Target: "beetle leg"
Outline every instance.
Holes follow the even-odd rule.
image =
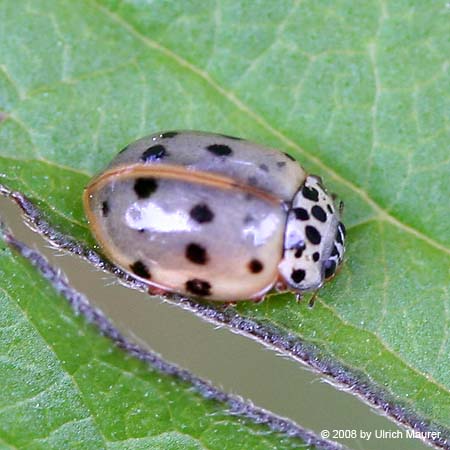
[[[253,297],[251,300],[254,304],[258,304],[263,302],[266,296],[265,295],[265,294],[262,295],[257,297]]]
[[[215,302],[217,305],[217,309],[221,312],[223,313],[230,309],[235,307],[237,303],[236,301],[226,301],[222,302]]]
[[[274,289],[278,292],[284,292],[288,289],[287,287],[287,283],[280,277],[276,282],[274,286]]]
[[[311,309],[314,305],[316,297],[319,291],[320,290],[315,290],[309,302],[309,306]]]
[[[158,287],[152,285],[148,285],[148,289],[147,291],[149,295],[156,296],[163,296],[167,294],[168,292],[168,291]]]

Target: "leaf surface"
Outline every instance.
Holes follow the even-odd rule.
[[[0,291],[0,374],[2,393],[0,404],[0,445],[4,448],[51,449],[93,448],[98,449],[244,449],[315,448],[337,450],[342,447],[321,439],[290,421],[273,415],[231,394],[227,394],[180,368],[163,360],[153,352],[141,348],[124,337],[102,313],[90,306],[85,296],[72,289],[58,269],[52,268],[41,255],[18,241],[7,230],[4,239],[29,262],[15,254],[0,240],[0,276],[3,281]],[[36,268],[43,277],[37,276]]]
[[[0,63],[0,108],[5,118],[0,124],[0,170],[5,186],[23,191],[41,208],[52,225],[90,247],[94,246],[80,205],[82,189],[92,175],[103,168],[115,153],[134,139],[157,130],[200,129],[245,137],[290,152],[310,171],[323,176],[327,185],[344,200],[348,240],[346,261],[339,275],[320,292],[314,308],[296,304],[290,295],[272,296],[259,306],[244,302],[235,308],[240,315],[296,339],[310,348],[321,370],[350,385],[375,404],[390,404],[389,413],[405,423],[434,425],[449,435],[450,412],[449,329],[450,317],[450,164],[448,143],[450,136],[449,58],[450,8],[442,1],[318,2],[267,1],[243,2],[186,2],[93,0],[74,3],[20,0],[0,3],[2,55]]]

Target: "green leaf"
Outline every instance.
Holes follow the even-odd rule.
[[[41,255],[18,241],[6,231],[5,240],[31,262],[34,267],[5,247],[4,242],[0,240],[0,277],[3,281],[0,291],[0,382],[2,394],[0,401],[0,443],[2,448],[49,449],[171,449],[287,449],[301,446],[334,450],[341,447],[320,439],[289,421],[276,417],[232,395],[224,393],[186,371],[166,362],[152,352],[143,350],[123,337],[99,311],[91,307],[84,296],[71,288],[58,270],[51,267]],[[86,317],[121,348],[112,348],[110,340],[100,335],[99,330],[86,322]],[[76,312],[84,315],[77,317],[54,288],[64,295]],[[53,286],[36,274],[36,267]],[[300,437],[319,446],[306,445]],[[137,359],[151,364],[156,370]],[[272,432],[268,427],[284,433]]]
[[[244,302],[235,308],[242,318],[268,330],[279,349],[302,359],[353,389],[404,423],[428,429],[437,428],[450,437],[450,377],[449,368],[450,278],[450,162],[448,145],[450,134],[449,58],[450,10],[444,1],[395,0],[376,2],[337,1],[303,2],[261,0],[252,2],[154,1],[149,3],[108,0],[66,2],[18,0],[0,3],[1,18],[0,108],[7,117],[0,124],[0,171],[4,185],[24,192],[41,208],[50,224],[90,247],[94,246],[81,209],[81,191],[91,176],[102,168],[119,149],[138,137],[157,130],[199,129],[241,136],[291,152],[309,171],[319,174],[344,201],[348,240],[347,259],[338,277],[321,290],[314,308],[296,304],[290,295],[274,295],[258,306]],[[219,313],[215,319],[240,327]]]

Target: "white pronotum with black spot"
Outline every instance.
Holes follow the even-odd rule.
[[[306,173],[290,155],[240,139],[211,133],[184,131],[159,133],[138,140],[121,151],[104,172],[95,177],[86,188],[84,198],[85,209],[94,234],[111,260],[157,289],[225,301],[260,298],[274,286],[282,286],[299,293],[319,289],[326,278],[331,278],[343,260],[345,229],[340,220],[340,210],[322,184],[320,178]]]

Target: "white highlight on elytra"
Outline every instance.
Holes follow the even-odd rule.
[[[127,210],[125,214],[125,220],[128,226],[133,229],[139,230],[143,229],[151,231],[163,233],[182,232],[191,232],[199,228],[190,218],[188,213],[178,210],[173,212],[169,212],[158,206],[153,203],[149,203],[145,205],[135,202]]]
[[[260,221],[246,225],[243,229],[243,234],[246,239],[252,239],[254,246],[260,246],[265,244],[273,235],[277,230],[280,224],[278,216],[274,214],[270,214]]]

